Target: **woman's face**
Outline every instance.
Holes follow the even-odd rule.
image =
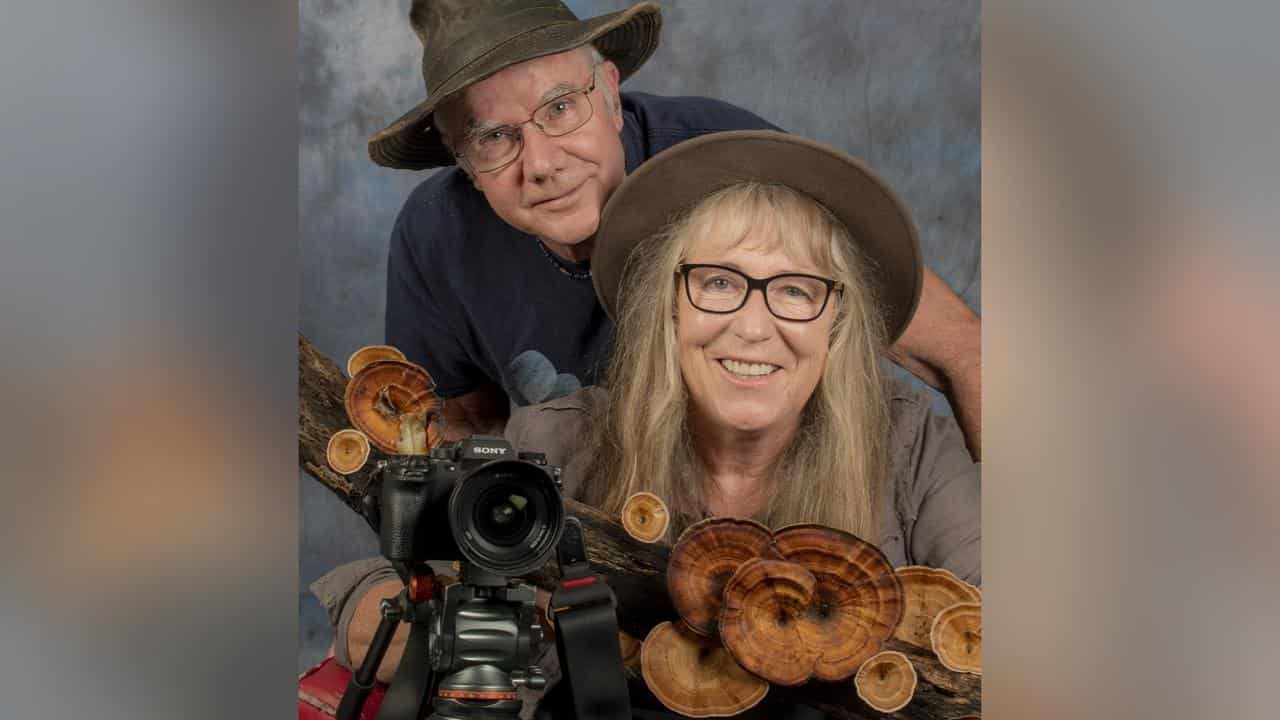
[[[836,313],[836,299],[832,297],[819,317],[807,322],[780,320],[769,311],[762,293],[752,289],[744,306],[731,314],[708,313],[691,306],[683,279],[679,278],[676,333],[683,379],[689,392],[693,412],[714,427],[749,432],[793,429],[822,375],[827,358],[829,338]],[[686,252],[685,263],[706,263],[731,267],[755,278],[768,278],[785,272],[830,276],[808,261],[798,260],[779,249],[765,250],[750,235],[742,242],[711,236],[697,242]]]

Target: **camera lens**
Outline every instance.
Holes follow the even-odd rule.
[[[459,479],[450,500],[449,523],[458,548],[469,561],[490,572],[508,576],[520,575],[540,568],[553,552],[563,529],[564,513],[559,491],[550,475],[539,466],[523,461],[497,461],[483,465]]]
[[[511,487],[495,486],[488,489],[476,502],[473,523],[477,531],[497,545],[510,546],[519,542],[527,535],[534,518],[528,510],[530,499],[517,489]]]

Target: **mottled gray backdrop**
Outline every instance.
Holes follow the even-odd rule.
[[[743,106],[787,130],[839,147],[868,161],[901,193],[919,223],[926,262],[976,310],[980,308],[980,67],[978,0],[663,0],[663,41],[654,56],[623,88],[664,94],[711,96]],[[341,364],[354,348],[383,341],[384,279],[389,232],[404,198],[426,174],[382,169],[367,160],[366,139],[423,98],[419,43],[406,22],[410,0],[300,0],[299,52],[301,332]],[[326,616],[305,587],[331,566],[377,553],[376,539],[365,524],[314,481],[301,481],[299,671],[321,659],[332,639]],[[567,4],[582,18],[622,9],[628,2],[571,0]]]

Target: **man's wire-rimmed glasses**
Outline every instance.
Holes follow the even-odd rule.
[[[783,320],[805,322],[814,320],[823,313],[833,290],[839,291],[840,285],[838,281],[808,274],[788,273],[761,279],[754,278],[734,268],[711,264],[681,264],[676,273],[683,276],[688,299],[695,308],[704,312],[722,314],[735,312],[744,306],[752,290],[759,289],[764,297],[767,309],[776,317]]]
[[[459,158],[465,158],[474,171],[484,173],[496,172],[508,166],[518,158],[524,146],[522,126],[532,124],[547,137],[558,137],[572,133],[587,123],[593,115],[593,108],[590,97],[596,86],[596,70],[599,66],[594,64],[589,85],[585,88],[572,90],[559,95],[538,106],[530,118],[522,122],[477,130],[469,134],[462,145],[462,152],[454,154]]]

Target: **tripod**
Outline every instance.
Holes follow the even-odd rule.
[[[399,622],[412,623],[405,652],[378,714],[378,720],[417,720],[424,717],[429,704],[434,710],[429,720],[501,720],[517,717],[521,707],[516,688],[543,689],[547,684],[538,667],[529,663],[536,643],[542,641],[542,628],[536,624],[533,589],[484,571],[467,562],[462,564],[461,582],[443,589],[427,564],[412,567],[404,590],[394,599],[383,599],[381,620],[366,657],[348,687],[337,713],[338,720],[356,720]]]
[[[522,707],[516,688],[545,689],[547,682],[538,667],[530,663],[535,643],[542,642],[543,632],[535,617],[533,589],[463,561],[460,583],[442,589],[427,563],[393,563],[407,583],[397,598],[381,601],[382,618],[363,662],[350,681],[336,714],[336,720],[357,720],[399,622],[412,624],[405,651],[376,720],[504,720],[516,718]],[[631,716],[618,645],[613,593],[601,579],[590,572],[581,526],[577,518],[568,518],[556,554],[563,578],[550,599],[558,629],[557,648],[578,716],[616,720]]]

